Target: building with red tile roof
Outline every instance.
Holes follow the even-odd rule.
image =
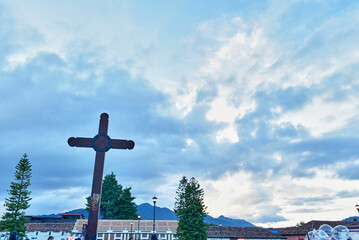
[[[278,228],[268,228],[268,230],[286,237],[287,239],[288,240],[305,240],[306,236],[306,234],[314,229],[318,230],[322,225],[326,224],[334,228],[335,226],[342,225],[348,228],[350,232],[350,236],[354,239],[359,239],[359,222],[337,221],[314,220],[313,220],[297,227],[296,226],[292,227]]]
[[[258,239],[262,239],[269,240],[267,239],[278,240],[283,240],[286,238],[278,234],[273,233],[263,228],[257,227],[235,227],[213,226],[209,226],[211,227],[207,227],[208,239],[217,239],[226,240],[224,239],[233,240]]]

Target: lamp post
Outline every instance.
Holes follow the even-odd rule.
[[[139,229],[140,223],[141,215],[138,215],[138,225],[137,234],[137,238],[140,240]]]
[[[222,240],[222,224],[220,224],[220,237]]]
[[[359,204],[355,205],[355,207],[359,214],[359,205],[357,205]],[[356,222],[358,220],[355,218],[352,220]]]
[[[154,208],[153,223],[153,234],[155,234],[155,208],[157,200],[157,197],[154,196],[152,199],[154,204]]]
[[[131,221],[131,229],[130,234],[130,238],[133,238],[132,230],[133,228],[133,223]]]

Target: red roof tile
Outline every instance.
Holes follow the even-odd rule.
[[[50,232],[48,231],[55,232],[70,232],[72,231],[74,227],[74,223],[73,222],[71,223],[67,222],[65,223],[26,223],[25,225],[28,232]]]
[[[257,227],[235,227],[213,226],[209,226],[211,227],[207,227],[207,231],[209,239],[210,238],[219,238],[223,237],[228,238],[242,238],[261,239],[284,239],[286,238],[278,234],[273,233],[265,229]]]
[[[305,235],[310,231],[314,229],[319,229],[321,225],[326,224],[327,224],[334,228],[336,226],[341,225],[345,226],[350,229],[351,228],[359,228],[359,222],[336,221],[329,221],[313,220],[301,226],[296,227],[276,228],[270,228],[267,230],[278,230],[278,234],[285,235],[283,236],[290,235]]]

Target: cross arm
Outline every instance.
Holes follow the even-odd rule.
[[[68,139],[68,144],[72,147],[88,147],[93,148],[92,142],[93,144],[93,138],[72,137]],[[135,144],[134,141],[130,140],[123,140],[115,139],[111,139],[111,144],[109,147],[109,148],[120,149],[129,149],[129,150],[133,149]]]
[[[74,138],[76,137],[72,137],[68,139],[68,144],[72,147],[92,147],[92,139],[94,138],[86,138],[78,137]]]
[[[135,144],[134,141],[130,140],[124,140],[112,139],[112,143],[111,148],[118,149],[129,149],[129,150],[133,149]]]

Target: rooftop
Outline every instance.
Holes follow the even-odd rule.
[[[211,227],[207,227],[207,229],[208,237],[213,238],[219,238],[223,237],[230,238],[242,238],[261,239],[284,239],[286,238],[278,234],[273,233],[265,229],[257,227],[235,227],[213,226],[209,226]]]
[[[109,230],[116,231],[121,231],[125,230],[130,231],[131,229],[131,222],[132,224],[132,229],[133,231],[137,231],[138,224],[138,220],[99,220],[98,223],[98,232],[105,232]],[[178,224],[176,220],[156,220],[155,222],[156,226],[155,227],[156,231],[164,232],[169,231],[176,232],[176,231]],[[139,229],[139,230],[143,232],[148,231],[148,232],[152,231],[153,227],[153,221],[151,220],[140,220]],[[87,224],[87,220],[77,220],[75,224],[75,229],[79,231],[81,231],[83,224]]]
[[[338,221],[331,221],[317,220],[313,220],[309,222],[308,222],[303,225],[296,227],[297,226],[292,227],[280,228],[268,228],[268,230],[278,230],[278,234],[285,235],[305,235],[310,231],[314,229],[319,229],[321,225],[326,224],[327,224],[334,228],[336,226],[341,225],[345,226],[349,229],[353,229],[355,228],[359,229],[359,222]]]
[[[59,223],[26,223],[25,225],[28,232],[70,232],[72,231],[74,226],[74,222],[67,222],[61,223],[57,222]]]

